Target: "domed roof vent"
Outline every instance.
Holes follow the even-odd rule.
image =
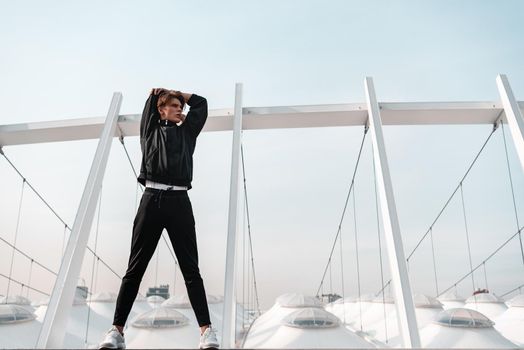
[[[168,307],[164,307],[160,306],[162,307],[155,308],[140,315],[132,322],[132,326],[139,328],[167,328],[180,327],[188,324],[189,320],[186,316],[172,308]]]
[[[474,310],[463,308],[453,308],[442,311],[438,314],[434,322],[440,325],[451,327],[480,328],[488,328],[493,326],[494,322],[480,312]]]
[[[36,318],[36,315],[28,310],[28,309],[22,306],[15,304],[0,304],[0,325],[19,323],[21,322],[30,321]]]
[[[293,327],[304,328],[324,328],[335,327],[339,326],[340,322],[339,318],[333,314],[321,308],[315,307],[305,307],[307,308],[300,309],[293,312],[284,317],[281,322],[284,325]]]

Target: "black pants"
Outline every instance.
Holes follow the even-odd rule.
[[[140,203],[133,225],[133,234],[127,271],[122,280],[116,304],[113,325],[124,326],[137,295],[141,281],[150,260],[155,250],[163,229],[166,229],[175,252],[185,283],[189,299],[196,316],[199,326],[211,324],[205,291],[198,265],[198,256],[194,217],[191,202],[186,190],[163,190],[146,187],[142,196]]]

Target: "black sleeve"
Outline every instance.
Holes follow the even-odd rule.
[[[187,126],[192,135],[196,138],[199,134],[203,127],[207,119],[208,113],[208,107],[206,98],[203,97],[194,93],[193,93],[187,102],[190,107],[185,120],[183,124],[187,124]]]
[[[143,152],[143,143],[146,139],[149,134],[158,126],[158,120],[160,119],[160,115],[157,106],[158,96],[151,93],[148,98],[145,104],[142,114],[140,125],[140,139]]]

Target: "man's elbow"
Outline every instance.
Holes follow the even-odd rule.
[[[204,97],[202,97],[202,103],[201,101],[202,109],[203,109],[207,112],[208,107],[208,103],[206,98]]]

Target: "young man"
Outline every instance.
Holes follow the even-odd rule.
[[[204,97],[194,94],[160,88],[151,89],[143,111],[140,126],[140,139],[142,154],[141,170],[137,180],[146,187],[143,194],[134,220],[131,247],[127,271],[121,283],[114,314],[113,324],[98,348],[126,348],[123,329],[139,289],[140,284],[148,264],[155,250],[163,229],[167,231],[184,278],[188,296],[200,328],[199,349],[219,348],[215,329],[211,325],[204,285],[199,270],[195,222],[191,202],[187,192],[191,187],[193,162],[192,158],[195,148],[196,140],[206,121],[208,113],[207,101]],[[182,113],[185,104],[190,106],[187,116]]]

